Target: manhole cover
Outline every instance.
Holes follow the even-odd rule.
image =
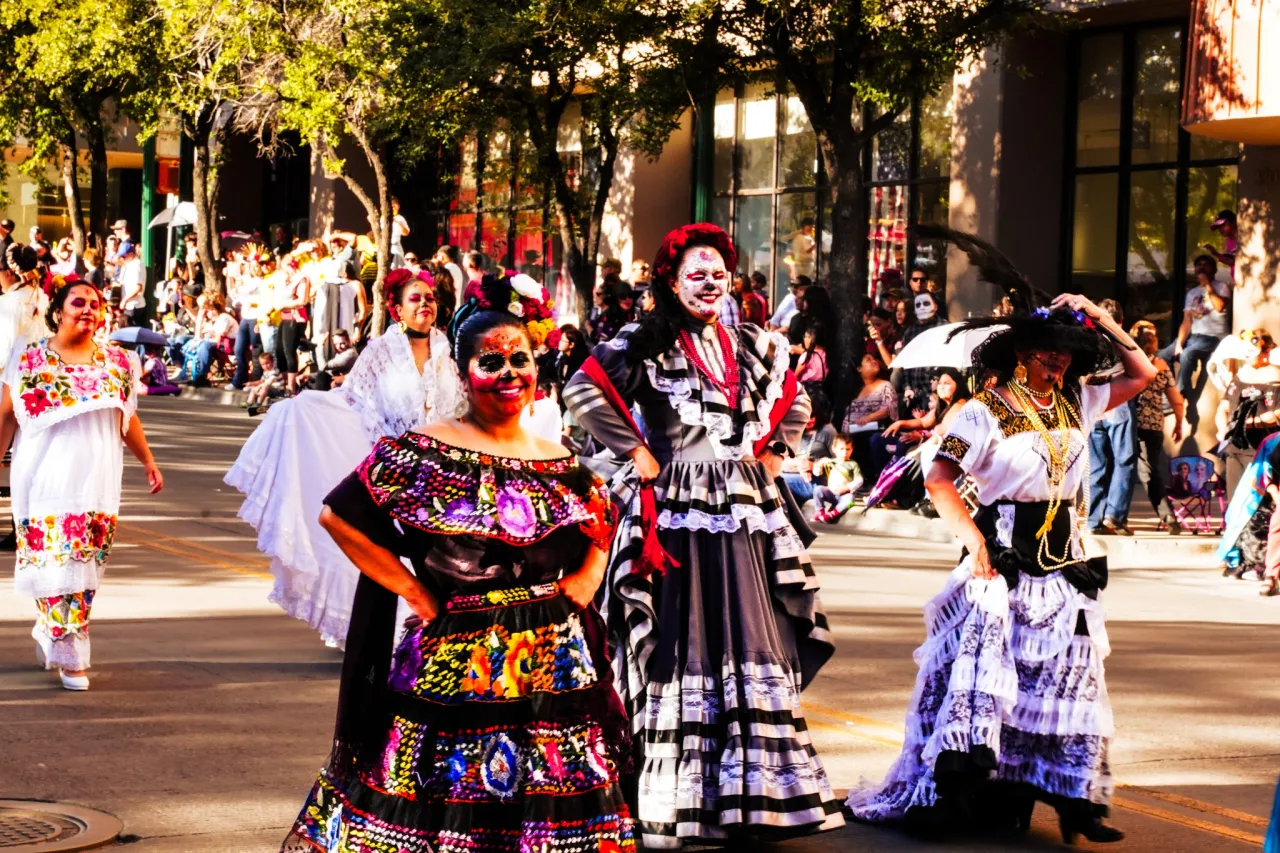
[[[123,828],[122,823],[112,815],[73,805],[17,800],[0,800],[0,850],[13,850],[17,853],[59,853],[89,849],[114,841]]]

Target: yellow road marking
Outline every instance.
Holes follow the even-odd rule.
[[[1112,805],[1130,811],[1161,820],[1251,844],[1255,846],[1261,846],[1265,840],[1263,836],[1175,813],[1164,809],[1139,803],[1123,798],[1116,797],[1112,801]]]
[[[1194,810],[1203,812],[1265,829],[1270,825],[1268,820],[1251,814],[1228,808],[1217,806],[1180,795],[1156,791],[1138,786],[1126,785],[1117,786],[1147,797]]]
[[[199,552],[201,549],[184,542],[181,548],[142,539],[135,540],[131,538],[128,542],[143,548],[184,558],[234,572],[259,578],[272,579],[273,575],[269,572],[247,566],[248,561],[233,555],[240,562],[234,562]],[[156,535],[157,538],[167,541],[182,541]]]
[[[887,729],[889,725],[873,719],[852,714],[805,700],[802,704],[805,712],[846,721],[846,725],[813,720],[806,716],[808,728],[839,733],[855,738],[901,749],[902,738],[881,737],[859,729],[865,726]],[[1126,798],[1117,797],[1112,800],[1112,805],[1125,810],[1251,844],[1260,845],[1265,841],[1262,836],[1130,800]],[[1257,816],[1179,795],[1155,791],[1140,787],[1120,784],[1115,787],[1185,808],[1264,828],[1268,827],[1268,821]]]
[[[222,549],[209,545],[178,537],[164,535],[145,527],[125,522],[121,522],[116,526],[121,530],[139,535],[148,539],[166,542],[178,547],[199,550],[216,557],[266,567],[270,566],[270,560],[260,556],[250,556]]]

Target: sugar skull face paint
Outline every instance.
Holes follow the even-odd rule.
[[[101,295],[95,288],[85,285],[74,287],[69,291],[58,318],[60,328],[70,326],[78,332],[95,332],[101,325],[103,320]]]
[[[937,305],[932,295],[927,293],[922,293],[915,296],[914,301],[914,313],[917,320],[921,322],[927,322],[933,318],[937,312]]]
[[[522,331],[508,327],[500,327],[489,332],[482,337],[468,365],[468,380],[473,411],[482,418],[502,420],[519,415],[521,409],[532,401],[537,376],[536,365],[526,336]]]
[[[706,246],[696,246],[686,251],[683,256],[672,287],[685,310],[696,318],[706,323],[713,322],[718,318],[722,302],[726,295],[730,279],[723,258],[717,249]]]

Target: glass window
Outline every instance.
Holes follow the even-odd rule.
[[[1173,162],[1177,160],[1180,110],[1181,30],[1177,26],[1141,31],[1135,36],[1135,56],[1136,66],[1132,132],[1132,162],[1136,164]]]
[[[916,222],[947,225],[949,221],[949,202],[950,182],[935,182],[920,185],[916,189]],[[947,248],[945,243],[931,240],[921,240],[914,245],[913,269],[923,269],[939,292],[945,290],[947,279]]]
[[[872,180],[878,182],[883,181],[887,182],[904,181],[908,178],[911,149],[911,110],[906,110],[895,120],[894,124],[877,134],[872,142]]]
[[[812,193],[789,193],[779,196],[776,236],[775,298],[772,303],[776,305],[790,282],[796,281],[799,276],[805,276],[812,282],[816,281],[817,261],[816,216],[816,195]]]
[[[711,222],[717,225],[729,233],[733,233],[731,218],[732,199],[728,197],[713,197],[710,204],[709,217]],[[740,269],[746,269],[746,265],[740,261]]]
[[[780,173],[779,181],[781,186],[811,186],[815,184],[817,173],[817,148],[816,137],[809,123],[806,112],[798,97],[790,96],[783,101],[783,132],[780,138]]]
[[[877,279],[887,270],[896,270],[900,273],[905,269],[907,247],[906,230],[908,223],[908,188],[904,185],[871,187],[870,196],[868,278],[873,287]]]
[[[1118,174],[1080,174],[1075,181],[1075,208],[1073,218],[1073,229],[1071,283],[1072,288],[1095,300],[1114,296],[1117,228]]]
[[[1077,166],[1096,166],[1115,165],[1119,162],[1121,98],[1123,53],[1123,36],[1117,33],[1086,37],[1082,40],[1078,78],[1077,129]]]
[[[714,138],[712,188],[713,192],[724,192],[732,190],[732,181],[735,137],[735,99],[732,90],[725,90],[718,94],[713,113],[713,134]]]
[[[1232,141],[1215,139],[1199,135],[1191,134],[1190,139],[1190,155],[1192,160],[1238,159],[1240,152],[1240,145]]]
[[[772,280],[770,273],[773,265],[772,246],[772,195],[740,197],[737,201],[737,217],[734,234],[740,260],[739,265],[747,273],[759,271]]]
[[[1188,187],[1186,221],[1186,238],[1187,256],[1185,260],[1185,283],[1194,281],[1193,261],[1197,255],[1204,254],[1206,243],[1220,252],[1226,248],[1221,234],[1209,228],[1220,210],[1237,210],[1237,166],[1231,165],[1192,168],[1188,170]],[[1217,280],[1230,285],[1233,271],[1221,264],[1217,273]]]
[[[748,87],[740,105],[739,124],[740,158],[739,189],[758,189],[774,187],[774,150],[777,127],[777,100],[770,92],[770,88],[762,83]]]
[[[485,213],[482,218],[482,230],[479,249],[486,257],[486,269],[497,269],[510,265],[510,259],[508,255],[510,216],[507,212],[496,212],[494,213]]]
[[[1128,320],[1146,319],[1155,322],[1163,340],[1171,331],[1172,297],[1171,279],[1176,263],[1174,256],[1176,220],[1176,169],[1135,171],[1131,179],[1129,202],[1129,231],[1127,261],[1128,301],[1125,314]]]
[[[951,165],[952,89],[946,86],[939,94],[921,102],[919,124],[919,157],[917,171],[917,178],[949,178]]]

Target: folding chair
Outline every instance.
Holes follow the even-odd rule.
[[[1220,505],[1219,510],[1220,517],[1225,513],[1225,485],[1217,475],[1212,460],[1198,456],[1182,456],[1171,459],[1169,468],[1170,476],[1167,496],[1178,524],[1194,534],[1204,533],[1212,535],[1222,529],[1221,521],[1215,526],[1213,516],[1212,498],[1216,496]]]

